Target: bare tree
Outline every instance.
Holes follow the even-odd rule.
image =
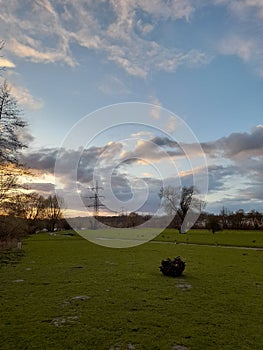
[[[19,151],[26,146],[19,138],[19,132],[28,124],[20,117],[21,113],[18,107],[16,99],[10,94],[10,90],[6,81],[4,81],[0,87],[0,207],[3,211],[3,204],[8,201],[10,201],[10,196],[14,196],[14,195],[20,186],[19,181],[19,177],[27,172],[18,162]],[[3,44],[0,43],[0,51]]]
[[[44,201],[44,216],[47,221],[47,229],[52,232],[54,232],[57,223],[62,217],[62,212],[61,208],[63,204],[63,199],[57,196],[53,195],[49,195]]]
[[[200,214],[202,209],[205,205],[203,201],[197,196],[197,192],[193,186],[188,187],[184,186],[180,192],[180,189],[172,186],[168,186],[161,189],[159,195],[162,200],[163,198],[163,206],[168,215],[177,215],[179,220],[179,232],[184,233],[187,231],[183,228],[183,224],[186,218],[188,213],[191,212],[194,214]],[[186,222],[186,227],[189,226]]]
[[[10,203],[23,187],[24,188],[26,187],[21,183],[20,178],[23,176],[28,176],[28,175],[32,176],[32,174],[26,169],[21,166],[13,164],[0,164],[0,208],[3,209],[6,203]]]
[[[44,209],[45,198],[37,193],[36,192],[28,193],[21,192],[12,197],[12,201],[5,202],[6,206],[5,210],[10,217],[19,218],[23,220],[23,228],[26,234],[31,234],[36,232],[36,231],[41,229],[43,225],[41,223],[44,217]]]
[[[0,164],[4,164],[9,163],[18,164],[18,154],[20,150],[26,146],[23,142],[19,140],[19,134],[20,130],[24,128],[27,124],[20,116],[21,112],[18,108],[16,99],[10,94],[10,90],[6,81],[0,86],[0,130],[1,134],[0,139]]]
[[[44,201],[45,201],[44,197],[35,192],[31,193],[20,193],[14,196],[12,202],[8,204],[7,209],[7,214],[23,218],[29,220],[35,220],[39,218],[43,218],[44,206]]]

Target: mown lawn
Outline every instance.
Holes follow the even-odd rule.
[[[159,349],[163,350],[182,349],[224,349],[228,350],[241,349],[263,349],[262,321],[263,307],[263,274],[262,269],[263,251],[200,246],[148,243],[133,248],[121,249],[108,248],[92,244],[78,236],[40,234],[27,239],[23,244],[24,255],[14,264],[2,264],[0,270],[0,348],[4,350],[19,349],[71,349],[75,350]],[[162,276],[158,269],[161,259],[181,255],[186,262],[186,269],[183,276],[176,279]]]
[[[207,230],[191,230],[186,233],[188,234],[179,234],[177,229],[166,229],[160,234],[154,240],[163,241],[181,243],[194,243],[198,244],[221,245],[237,246],[246,247],[263,247],[263,231],[250,230],[226,230],[217,232],[214,234]]]

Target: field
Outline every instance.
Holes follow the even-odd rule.
[[[263,309],[263,251],[258,249],[226,248],[216,246],[216,244],[254,246],[262,247],[263,232],[210,233],[198,231],[179,236],[172,231],[165,231],[161,239],[185,243],[215,244],[214,246],[152,242],[131,248],[121,249],[108,248],[93,244],[76,235],[61,234],[54,236],[43,234],[32,236],[23,242],[23,251],[19,256],[12,254],[2,257],[0,272],[0,348],[4,350],[21,349],[39,349],[108,350],[133,349],[162,350],[211,349],[215,350],[254,349],[263,349],[262,319]],[[179,255],[187,262],[184,274],[179,278],[163,277],[158,270],[162,259]]]
[[[178,231],[171,229],[167,229],[163,232],[157,236],[155,240],[171,242],[178,243],[195,244],[222,245],[226,246],[249,247],[263,247],[263,231],[254,231],[256,230],[246,231],[230,230],[220,231],[213,234],[207,230],[191,230],[186,234],[179,234]]]
[[[124,248],[139,245],[150,240],[175,243],[206,245],[214,245],[233,246],[242,247],[263,248],[263,232],[253,230],[249,231],[227,230],[218,232],[213,234],[207,230],[191,230],[186,234],[179,234],[177,229],[167,229],[159,234],[160,229],[151,229],[147,228],[139,229],[124,229],[115,230],[113,229],[79,231],[81,236],[91,241],[100,245],[117,248]]]

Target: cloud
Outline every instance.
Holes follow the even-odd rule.
[[[249,200],[255,201],[259,201],[259,203],[262,207],[263,195],[263,188],[262,184],[255,184],[257,185],[250,186],[243,190],[243,195]]]
[[[151,140],[140,139],[136,143],[134,150],[124,153],[123,161],[127,164],[135,163],[142,164],[146,162],[153,163],[157,163],[165,159],[171,162],[173,157],[181,157],[185,154],[177,147],[173,147],[169,149],[164,148],[166,140],[166,144],[169,144],[165,137],[162,143],[161,138],[157,137]],[[171,140],[172,145],[174,146],[174,144]]]
[[[231,22],[232,22],[229,30],[219,42],[217,46],[219,53],[226,55],[234,55],[240,58],[243,62],[252,66],[257,73],[263,78],[263,50],[262,43],[263,29],[262,25],[263,13],[263,2],[260,0],[230,0],[232,1],[224,0],[216,0],[213,2],[217,5],[222,5],[228,8],[231,16],[232,14]]]
[[[252,129],[250,133],[244,132],[246,133],[233,133],[227,137],[221,138],[216,142],[224,151],[224,155],[229,158],[243,157],[247,158],[253,156],[251,155],[258,156],[256,155],[262,156],[263,152],[263,127],[259,125]]]
[[[29,110],[36,110],[42,108],[44,104],[43,100],[39,98],[35,98],[26,87],[24,87],[19,84],[20,77],[21,76],[13,71],[7,70],[5,75],[7,76],[8,80],[8,86],[10,90],[10,94],[15,98],[19,106],[21,106],[26,109]],[[0,77],[0,84],[2,84],[5,80],[3,77]]]
[[[214,193],[215,197],[220,196],[220,201],[216,205],[224,205],[227,207],[236,209],[243,207],[247,210],[254,209],[260,205],[259,201],[262,200],[263,179],[262,175],[263,171],[263,127],[259,124],[249,132],[239,133],[233,133],[226,137],[221,138],[207,144],[203,144],[203,147],[206,152],[210,165],[208,169],[210,194]]]
[[[246,210],[244,211],[248,212],[255,209],[256,208],[261,211],[261,207],[259,202],[251,199],[244,196],[240,193],[240,196],[236,197],[232,197],[226,196],[212,202],[208,203],[207,208],[206,208],[208,212],[220,213],[221,209],[223,208],[229,212],[235,212],[241,209]]]
[[[11,90],[12,95],[15,97],[19,105],[23,106],[26,109],[31,110],[35,110],[40,109],[43,107],[44,103],[42,99],[33,97],[28,89],[24,87],[12,84],[10,84]]]
[[[122,80],[114,76],[109,76],[111,75],[107,76],[98,84],[98,89],[103,93],[106,95],[111,95],[109,96],[116,95],[126,95],[130,93],[130,91]]]
[[[111,180],[112,191],[117,198],[118,199],[124,202],[130,200],[132,197],[132,192],[131,188],[132,186],[129,179],[125,173],[116,172],[112,175]]]
[[[27,183],[23,184],[26,186],[31,190],[43,193],[50,193],[55,191],[55,185],[53,183],[49,183],[33,182],[29,182],[31,183]]]
[[[0,18],[7,50],[13,55],[38,63],[52,63],[61,62],[71,67],[78,66],[77,57],[71,52],[71,47],[78,45],[95,54],[100,54],[100,58],[114,63],[131,75],[145,79],[153,71],[175,72],[181,66],[195,67],[209,63],[211,59],[209,54],[195,48],[183,49],[179,47],[167,47],[151,35],[163,21],[173,22],[182,21],[189,22],[199,9],[208,6],[208,2],[188,0],[113,0],[107,2],[103,0],[91,1],[80,1],[60,0],[53,2],[49,0],[37,1],[29,0],[26,6],[18,0],[13,0],[12,3],[2,3]],[[228,29],[228,33],[216,45],[219,52],[225,55],[236,55],[245,62],[253,66],[263,78],[263,51],[261,41],[263,35],[261,21],[263,17],[263,4],[261,0],[213,0],[212,5],[226,7],[232,16],[232,22]],[[103,82],[98,87],[108,93],[110,84]],[[112,81],[113,86],[120,83]]]
[[[233,208],[243,207],[247,209],[258,206],[262,195],[260,188],[263,188],[263,125],[258,125],[249,132],[239,133],[233,133],[228,136],[206,143],[200,143],[208,159],[209,191],[209,199],[210,203],[217,203],[214,205],[221,207],[229,204]],[[184,154],[184,150],[188,151],[191,161],[198,157],[199,148],[194,144],[179,144],[175,141],[167,137],[162,137],[158,136],[150,140],[160,147],[164,148],[168,154],[172,154],[177,162]],[[193,180],[193,174],[198,177],[198,167],[191,170],[184,170],[179,172],[182,183],[188,186],[192,184]],[[154,153],[156,158],[161,158],[159,154]],[[149,151],[145,148],[145,155]],[[175,178],[171,178],[172,185]],[[212,205],[209,205],[210,208],[216,208]],[[224,198],[228,198],[227,202]]]
[[[254,39],[247,40],[247,39],[240,37],[236,35],[237,36],[231,36],[224,40],[219,44],[219,48],[220,52],[226,55],[236,55],[241,58],[244,62],[249,62],[252,58],[255,53],[255,51],[257,47],[257,45]]]
[[[136,23],[136,25],[139,31],[144,35],[149,34],[154,28],[154,26],[152,24],[148,23],[143,23],[141,19],[139,19]]]
[[[258,74],[263,78],[263,49],[261,41],[261,36],[260,38],[237,34],[238,35],[231,35],[221,40],[221,41],[218,45],[219,52],[225,55],[234,55],[238,57],[245,63],[251,65]],[[263,30],[262,33],[263,36]]]
[[[260,0],[241,0],[243,1],[237,0],[214,0],[215,4],[221,5],[225,5],[236,15],[240,17],[241,16],[245,16],[247,17],[248,15],[252,14],[260,18],[263,18],[263,2]]]
[[[225,189],[227,180],[232,177],[233,177],[238,174],[238,168],[234,166],[230,165],[231,166],[217,165],[213,164],[208,167],[209,181],[209,191],[217,192]]]
[[[12,39],[8,45],[8,49],[14,54],[19,57],[25,58],[32,62],[37,63],[54,63],[58,61],[63,61],[69,65],[70,66],[74,67],[76,64],[73,59],[67,56],[63,51],[55,50],[40,51],[31,46],[22,44],[17,41],[16,39]]]
[[[155,136],[151,141],[155,144],[159,146],[166,146],[176,148],[180,148],[180,146],[177,141],[173,140],[173,139],[166,137]]]
[[[9,60],[2,57],[0,57],[0,67],[13,68],[15,67],[15,64]]]
[[[76,180],[75,167],[78,159],[77,179],[82,192],[86,193],[89,186],[93,184],[94,175],[104,188],[105,203],[110,207],[111,203],[107,202],[112,190],[117,199],[124,202],[132,199],[135,193],[139,202],[145,193],[146,187],[149,195],[141,210],[151,211],[151,202],[154,209],[159,203],[158,195],[162,180],[158,172],[151,175],[157,164],[164,170],[165,183],[173,185],[178,184],[189,186],[193,184],[193,178],[202,179],[205,170],[197,166],[195,162],[199,155],[194,144],[181,147],[176,141],[167,137],[156,136],[152,137],[151,133],[136,134],[140,139],[135,138],[126,150],[126,144],[119,142],[109,142],[103,146],[93,146],[87,149],[71,150],[53,148],[39,150],[33,153],[24,154],[21,161],[30,168],[34,169],[40,174],[47,174],[47,183],[51,183],[49,176],[53,176],[56,159],[60,151],[61,166],[57,174],[59,183],[63,184],[64,191],[74,191],[72,183]],[[219,208],[224,206],[231,208],[251,208],[259,205],[262,198],[263,178],[263,127],[259,124],[249,132],[239,133],[233,133],[228,136],[206,143],[202,144],[208,158],[209,192],[209,208]],[[193,160],[194,168],[189,167],[183,148],[187,146],[191,162]],[[170,172],[173,161],[179,171]],[[120,204],[116,201],[116,208]],[[146,177],[144,173],[150,173]],[[138,161],[142,159],[144,163]],[[36,185],[41,189],[41,185]]]
[[[139,7],[144,11],[158,18],[169,19],[169,18],[174,19],[180,19],[185,18],[183,19],[189,20],[194,11],[193,2],[189,1],[175,0],[170,1],[154,0],[141,0],[137,2]],[[134,1],[130,0],[131,1],[125,1],[130,4],[128,6],[133,6]]]
[[[138,139],[151,139],[153,137],[153,133],[149,131],[143,131],[145,130],[137,132],[131,134],[131,137],[136,139],[140,138]]]
[[[86,183],[92,180],[94,170],[98,167],[105,168],[115,162],[115,156],[121,153],[122,149],[122,144],[113,142],[109,144],[99,147],[94,146],[87,149],[80,149],[76,150],[70,149],[48,148],[43,148],[31,153],[29,152],[23,154],[20,161],[29,168],[33,169],[43,174],[53,174],[57,158],[60,157],[60,169],[57,170],[57,175],[61,177],[65,184],[70,182],[75,179],[75,171],[76,159],[78,162],[77,175],[77,179],[79,182]]]
[[[161,109],[162,105],[161,102],[155,97],[154,96],[150,96],[150,101],[153,105],[151,109],[151,115],[153,118],[154,119],[160,119],[162,108]]]
[[[151,205],[158,206],[160,201],[158,195],[161,185],[161,180],[149,177],[141,176],[141,172],[145,173],[145,165],[142,166],[142,171],[135,175],[141,165],[136,163],[134,168],[134,162],[124,164],[126,159],[130,160],[138,153],[137,157],[145,158],[151,162],[155,162],[163,158],[161,151],[152,152],[153,143],[150,143],[151,149],[147,148],[147,144],[145,140],[137,141],[137,148],[132,152],[123,157],[123,144],[120,142],[110,142],[104,146],[97,147],[93,146],[87,149],[71,150],[52,148],[48,149],[44,148],[32,153],[25,153],[21,161],[28,167],[34,170],[42,180],[36,184],[32,183],[32,188],[39,191],[53,191],[50,180],[53,175],[57,157],[60,153],[60,168],[56,170],[57,182],[60,186],[62,190],[61,194],[74,191],[76,190],[76,160],[77,162],[77,182],[82,195],[88,195],[88,188],[94,183],[94,177],[98,178],[100,185],[104,186],[105,205],[109,208],[116,208],[113,210],[119,210],[120,202],[128,208],[135,208],[150,211]],[[45,177],[48,179],[46,187],[42,182]],[[149,197],[144,202],[145,193],[149,193]],[[145,134],[144,136],[152,137],[152,135]],[[136,207],[137,202],[141,204]],[[113,192],[114,198],[110,193]]]
[[[13,0],[11,4],[2,4],[0,17],[7,44],[7,48],[12,54],[36,63],[49,63],[62,62],[72,67],[76,66],[78,63],[71,51],[71,44],[77,44],[89,50],[103,54],[104,58],[115,63],[131,75],[146,78],[149,72],[163,70],[169,72],[173,72],[179,67],[183,65],[193,66],[207,63],[207,57],[203,52],[194,49],[186,51],[179,48],[168,48],[153,40],[146,37],[160,21],[169,20],[173,21],[180,20],[188,21],[194,12],[193,2],[189,0],[173,0],[169,1],[161,0],[117,0],[106,2],[102,0],[85,2],[79,1],[59,0],[54,3],[48,0],[40,1],[29,0],[26,6],[18,0]]]
[[[212,142],[200,143],[206,155],[212,158],[224,157],[224,158],[232,160],[250,159],[252,157],[263,156],[263,127],[260,125],[258,125],[249,132],[239,133],[233,133],[228,136],[218,139]]]
[[[28,146],[32,141],[33,143],[34,138],[31,134],[29,130],[28,131],[28,127],[27,127],[23,128],[24,129],[18,131],[18,137],[20,141],[24,144]]]
[[[43,172],[52,173],[54,172],[55,163],[58,153],[58,149],[56,148],[49,149],[45,148],[39,150],[32,153],[24,153],[21,158],[22,163],[26,166],[32,169],[39,170]]]

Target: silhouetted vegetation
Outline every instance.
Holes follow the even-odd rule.
[[[175,215],[177,219],[177,226],[180,233],[186,233],[187,229],[187,223],[184,222],[188,214],[200,215],[201,211],[205,204],[198,196],[196,189],[192,186],[188,187],[184,186],[181,190],[178,188],[172,186],[168,186],[161,189],[159,195],[163,202],[163,206],[166,212],[171,215]]]
[[[220,225],[218,217],[217,217],[214,215],[209,215],[207,221],[207,229],[211,231],[212,231],[213,235],[216,232],[220,231],[222,228],[222,226]]]
[[[181,260],[180,256],[178,256],[173,259],[167,258],[169,259],[163,260],[162,260],[160,268],[160,270],[164,275],[173,277],[177,277],[181,275],[185,268],[185,262]]]

